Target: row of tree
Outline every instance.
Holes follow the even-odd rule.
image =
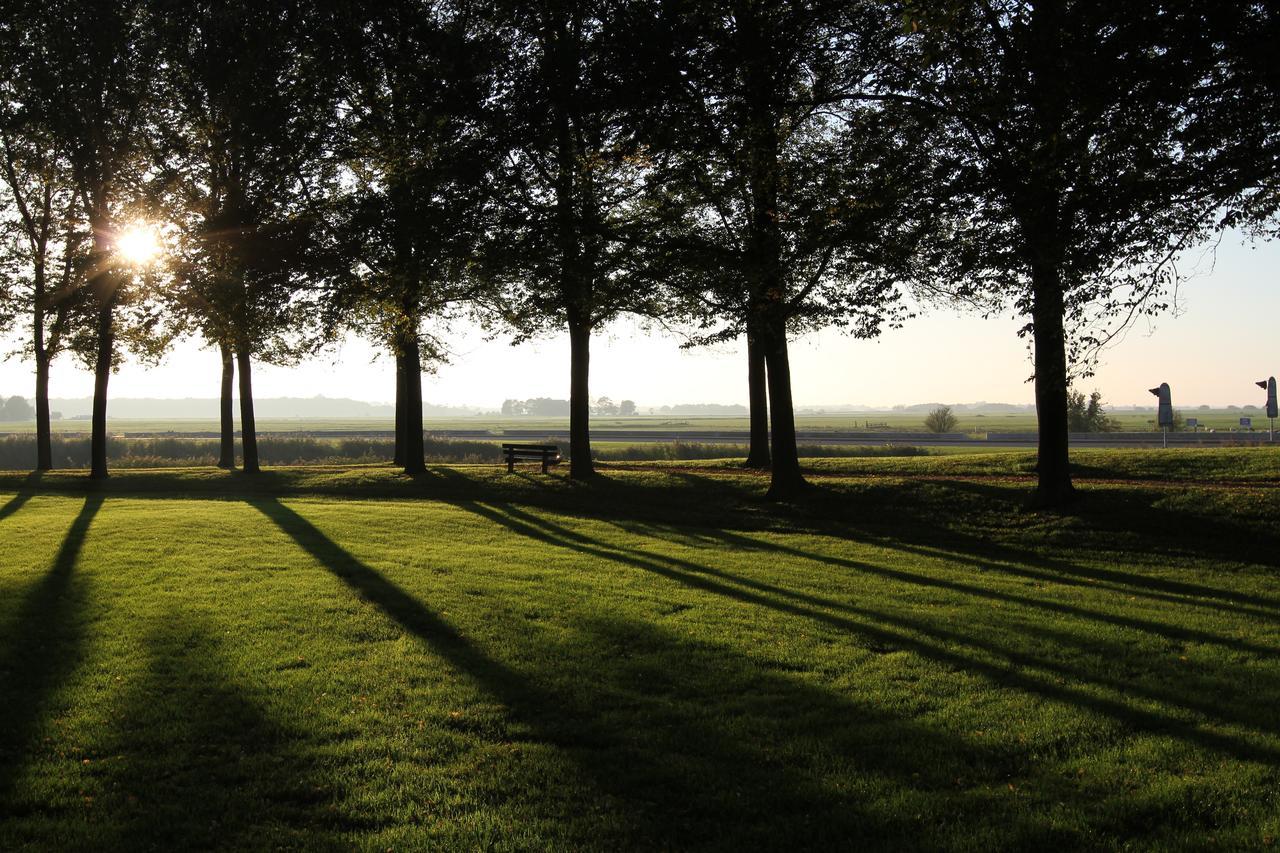
[[[7,0],[0,26],[0,140],[5,188],[2,316],[27,328],[25,350],[35,363],[40,467],[48,467],[48,363],[63,351],[77,353],[95,369],[92,476],[104,477],[108,378],[125,351],[154,358],[175,335],[196,334],[222,353],[223,465],[234,466],[232,388],[239,381],[245,471],[257,471],[251,374],[253,362],[293,363],[352,329],[375,338],[395,356],[398,460],[410,474],[422,470],[422,372],[445,356],[440,324],[464,311],[521,339],[555,330],[570,336],[570,475],[589,477],[590,340],[599,327],[625,313],[691,328],[691,344],[746,338],[752,441],[748,464],[772,467],[771,495],[783,497],[803,487],[796,446],[787,341],[822,326],[870,337],[907,319],[905,294],[1021,314],[1032,350],[1040,432],[1038,497],[1047,504],[1071,497],[1067,450],[1069,377],[1134,316],[1160,309],[1177,284],[1179,253],[1228,226],[1266,234],[1276,214],[1280,80],[1267,52],[1280,34],[1275,4],[1203,0],[446,0]],[[163,267],[143,272],[121,262],[116,243],[129,222],[164,222],[170,252]]]
[[[503,402],[500,413],[505,416],[529,416],[561,417],[569,415],[572,401],[562,399],[542,398],[532,398],[527,400],[508,399]],[[623,400],[616,403],[609,397],[601,397],[590,403],[590,413],[595,415],[610,416],[633,416],[637,414],[636,403],[631,400]]]

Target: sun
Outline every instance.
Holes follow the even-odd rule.
[[[153,262],[162,252],[162,247],[155,229],[151,226],[144,223],[135,223],[126,227],[117,237],[116,246],[118,253],[125,261],[134,266],[146,266]]]

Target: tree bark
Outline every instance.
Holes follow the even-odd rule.
[[[104,296],[98,311],[97,328],[98,333],[91,429],[91,467],[90,478],[96,480],[105,479],[109,476],[107,462],[107,396],[114,351],[114,314],[115,294],[113,292]],[[108,275],[103,272],[100,277]]]
[[[37,455],[36,471],[47,471],[53,469],[51,442],[51,420],[49,398],[49,360],[41,344],[36,345],[36,383],[35,396]]]
[[[405,387],[405,363],[401,345],[398,341],[394,344],[395,354],[395,422],[394,427],[395,435],[393,464],[398,467],[402,467],[405,463],[405,414],[404,410],[406,394]]]
[[[403,434],[404,472],[409,475],[425,474],[421,370],[421,359],[419,342],[415,336],[411,335],[405,339],[403,350]]]
[[[220,409],[220,456],[218,467],[229,470],[234,470],[236,463],[233,393],[234,388],[235,362],[233,351],[226,343],[220,345],[221,364]]]
[[[1071,479],[1069,464],[1068,403],[1068,376],[1065,339],[1063,290],[1056,270],[1042,269],[1033,272],[1033,304],[1032,308],[1036,399],[1038,426],[1038,482],[1035,498],[1037,506],[1052,507],[1064,505],[1074,497],[1075,492]]]
[[[570,430],[570,477],[574,479],[588,479],[595,474],[591,455],[589,425],[590,410],[589,379],[590,345],[591,329],[587,324],[570,320],[569,327],[571,350]]]
[[[780,500],[793,497],[807,486],[800,469],[796,437],[785,320],[777,318],[771,320],[763,344],[767,373],[771,427],[772,473],[770,487],[766,496],[769,500]]]
[[[239,379],[243,457],[243,471],[247,474],[260,474],[260,468],[256,436],[256,424],[253,399],[251,373],[251,358],[246,348],[242,346],[236,353],[236,357]]]
[[[99,480],[108,478],[107,455],[107,397],[109,380],[114,358],[114,309],[119,288],[109,262],[113,248],[108,237],[110,227],[105,204],[100,198],[95,198],[89,206],[89,220],[93,235],[92,263],[98,268],[90,281],[90,290],[97,303],[97,349],[95,365],[94,390],[91,419],[91,479]]]
[[[744,467],[751,469],[768,469],[771,464],[771,456],[769,448],[768,401],[768,390],[765,357],[756,333],[749,331],[746,336],[747,342],[749,404],[750,424],[749,452]]]

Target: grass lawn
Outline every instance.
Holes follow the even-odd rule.
[[[1280,451],[1241,450],[1079,453],[1083,501],[1062,515],[1025,510],[1027,454],[815,461],[813,493],[786,507],[762,503],[765,480],[713,463],[613,467],[592,485],[487,467],[439,467],[412,481],[384,467],[271,469],[256,481],[207,469],[121,472],[96,491],[78,474],[0,475],[0,849],[179,848],[423,849],[819,848],[861,849],[1258,848],[1280,836]]]

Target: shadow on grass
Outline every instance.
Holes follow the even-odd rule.
[[[749,512],[708,518],[695,511],[678,517],[620,511],[614,508],[588,508],[578,514],[674,540],[695,536],[722,541],[726,530],[807,532],[933,556],[946,555],[981,569],[997,569],[1032,579],[1086,587],[1111,586],[1122,593],[1268,618],[1280,617],[1280,598],[1111,568],[1084,565],[1046,555],[1047,551],[1077,550],[1104,558],[1108,552],[1176,555],[1192,559],[1271,566],[1280,550],[1280,537],[1271,532],[1155,505],[1163,494],[1112,488],[1094,491],[1071,512],[1082,528],[1071,531],[1071,539],[1048,542],[1041,551],[1012,545],[962,527],[964,521],[993,523],[1002,537],[1019,537],[1018,525],[1034,525],[1037,514],[1024,512],[1018,490],[967,481],[935,480],[927,484],[903,482],[859,486],[856,490],[833,489],[826,483],[815,485],[806,504],[780,509],[773,518]],[[677,474],[692,487],[695,475]]]
[[[22,508],[39,489],[42,476],[40,472],[32,472],[25,479],[22,485],[4,505],[0,507],[0,522],[12,515]]]
[[[265,716],[257,696],[234,680],[235,666],[218,631],[185,613],[179,620],[155,625],[145,635],[146,667],[142,678],[130,682],[127,692],[112,699],[114,725],[105,741],[95,745],[94,758],[85,768],[99,794],[92,807],[103,816],[114,839],[84,838],[84,848],[176,850],[191,849],[228,849],[337,848],[327,812],[318,807],[330,794],[315,778],[295,734]]]
[[[1216,680],[1201,693],[1150,685],[1028,653],[971,631],[961,632],[939,627],[925,620],[817,597],[685,560],[619,549],[512,506],[498,507],[464,503],[459,506],[531,539],[660,576],[698,590],[824,624],[883,649],[910,651],[920,656],[988,679],[994,686],[1011,688],[1107,717],[1128,728],[1177,737],[1190,743],[1244,760],[1280,761],[1280,748],[1223,732],[1188,719],[1140,707],[1131,697],[1164,703],[1178,709],[1271,732],[1277,731],[1276,714],[1266,701],[1257,698],[1241,707],[1223,705],[1220,694],[1208,688],[1228,682]],[[1183,673],[1171,670],[1160,680],[1176,683]],[[1257,686],[1256,681],[1237,673],[1238,683]],[[1103,687],[1111,695],[1099,695],[1098,688]]]
[[[1189,481],[1185,489],[1101,485],[1082,494],[1082,500],[1056,514],[1079,525],[1080,547],[1094,547],[1105,554],[1108,546],[1137,546],[1151,555],[1178,556],[1209,559],[1217,563],[1251,563],[1274,567],[1280,547],[1280,534],[1269,511],[1256,507],[1229,506],[1210,513],[1215,501],[1260,494],[1257,489],[1247,484],[1235,489],[1206,490],[1195,503],[1179,501],[1195,488],[1195,481]],[[987,505],[1008,505],[1010,491],[994,485],[970,481],[946,481],[947,488],[955,493],[968,495]],[[1251,603],[1280,608],[1280,598],[1258,596]],[[1267,497],[1280,493],[1268,488]]]
[[[48,572],[28,591],[10,624],[4,648],[0,648],[0,802],[8,798],[33,746],[32,742],[50,698],[75,668],[81,651],[83,628],[77,616],[82,596],[73,576],[89,527],[104,501],[100,495],[90,495],[69,528]]]
[[[712,539],[741,553],[764,552],[803,559],[912,586],[937,589],[977,598],[1149,634],[1172,640],[1208,644],[1263,657],[1280,654],[1280,647],[1259,644],[1236,637],[1229,637],[1185,626],[1113,613],[1095,608],[1060,602],[1047,598],[1004,591],[985,586],[810,551],[726,531],[719,531]],[[873,542],[878,546],[941,562],[956,562],[998,574],[1002,573],[1049,583],[1071,584],[1070,577],[1082,573],[1079,567],[1057,561],[1038,560],[1054,568],[1048,572],[1025,568],[1031,555],[1011,555],[996,546],[986,549],[1003,555],[986,559],[946,550],[907,545],[891,540]],[[1276,615],[1261,611],[1246,611],[1266,619],[1276,619]],[[1183,598],[1173,598],[1180,605],[1196,603]],[[1120,591],[1133,595],[1132,587],[1121,587]],[[1081,584],[1095,588],[1098,584]]]
[[[852,769],[879,780],[877,796],[892,797],[910,790],[932,789],[939,795],[934,805],[990,818],[992,828],[1008,840],[1063,840],[1070,833],[1026,821],[971,789],[956,790],[956,767],[996,787],[1017,769],[1017,757],[889,714],[872,702],[860,703],[787,677],[771,675],[741,658],[740,652],[673,635],[652,624],[616,619],[580,619],[570,623],[571,638],[508,635],[527,664],[520,670],[493,657],[421,601],[348,552],[299,513],[273,499],[249,501],[325,569],[497,699],[539,741],[553,745],[585,774],[586,795],[573,788],[573,780],[536,780],[540,802],[568,802],[588,817],[587,835],[569,841],[592,846],[733,846],[733,841],[769,846],[846,844],[857,839],[918,844],[924,832],[915,815],[871,807],[849,791],[845,778]],[[601,825],[617,827],[616,838],[599,836]],[[980,808],[963,805],[973,797],[985,799]],[[487,518],[489,509],[467,506]]]

